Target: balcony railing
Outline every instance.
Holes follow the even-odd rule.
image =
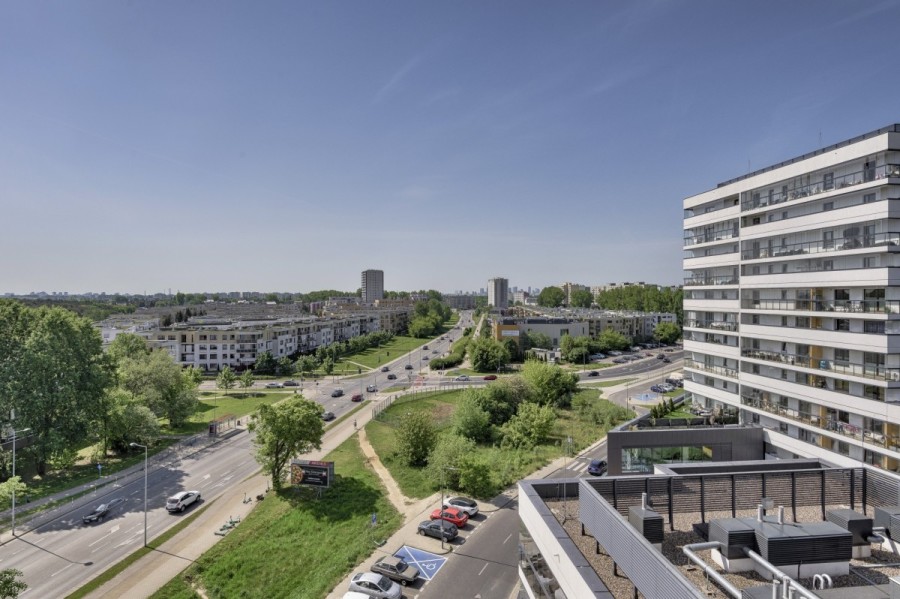
[[[737,277],[730,275],[725,275],[723,276],[697,277],[686,278],[684,281],[684,286],[703,286],[726,285],[737,285],[739,281]]]
[[[810,426],[853,439],[857,441],[896,451],[900,445],[900,437],[888,435],[835,420],[821,417],[817,415],[799,411],[750,397],[742,396],[742,404]]]
[[[684,327],[692,328],[709,329],[719,331],[735,332],[739,330],[739,323],[713,320],[705,320],[689,319],[685,321]]]
[[[741,203],[741,212],[800,199],[836,189],[849,187],[869,181],[891,177],[900,177],[900,165],[888,164],[836,177],[829,181],[822,180],[806,185],[793,187],[785,191],[780,190],[774,191],[775,186],[770,186],[750,193],[751,199]],[[768,189],[773,189],[773,193],[769,196]]]
[[[900,233],[890,233],[848,236],[831,240],[823,240],[811,242],[806,242],[775,246],[771,248],[756,248],[742,251],[742,259],[746,260],[766,258],[779,258],[800,255],[826,253],[863,248],[880,247],[900,247]]]
[[[692,245],[736,238],[740,235],[736,229],[728,229],[711,232],[688,233],[684,235],[684,246],[688,246]]]
[[[741,304],[742,309],[785,311],[833,312],[842,313],[861,313],[874,314],[878,313],[895,314],[900,314],[900,300],[886,300],[882,299],[868,300],[811,300],[797,299],[791,300],[769,299],[743,299]]]
[[[814,359],[808,356],[797,355],[789,353],[750,349],[741,349],[742,357],[806,368],[833,372],[839,374],[843,374],[884,381],[900,381],[900,368],[886,368],[885,366],[871,363],[859,363],[839,362],[826,359]]]
[[[700,362],[688,359],[684,360],[684,367],[690,369],[697,370],[736,379],[738,378],[738,370],[724,366],[710,365]]]

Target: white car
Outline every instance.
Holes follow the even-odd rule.
[[[453,507],[466,514],[470,517],[475,516],[478,512],[478,504],[474,500],[464,497],[451,497],[444,500],[442,505],[444,510],[448,507]]]
[[[201,498],[200,492],[196,490],[178,492],[167,499],[166,506],[166,510],[170,512],[183,512],[186,508],[195,503]]]
[[[265,385],[265,388],[274,388],[272,389],[278,388],[282,388],[282,384],[277,382],[270,382]]]
[[[457,381],[466,382],[470,380],[468,376],[466,375],[459,375],[461,376],[457,376],[454,380]]]
[[[402,595],[401,585],[380,574],[370,572],[356,573],[350,583],[349,591],[354,591],[362,593],[371,597],[375,597],[381,599],[400,599]]]

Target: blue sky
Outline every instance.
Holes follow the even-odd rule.
[[[840,1],[438,2],[0,1],[0,293],[38,291],[107,292],[356,289],[363,269],[383,269],[386,289],[479,289],[492,276],[506,276],[516,287],[541,286],[570,281],[592,285],[633,279],[670,284],[681,282],[682,199],[743,173],[900,120],[896,51],[900,3]]]

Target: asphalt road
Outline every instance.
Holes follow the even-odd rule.
[[[24,533],[0,548],[0,567],[21,569],[28,587],[21,597],[59,597],[67,595],[107,568],[143,545],[144,525],[144,478],[139,476],[135,481],[113,489],[76,500],[69,509],[52,520]],[[147,525],[149,538],[155,537],[200,506],[200,502],[181,514],[169,514],[165,509],[166,498],[181,490],[195,489],[201,491],[203,501],[215,498],[230,486],[242,480],[260,468],[250,452],[250,435],[242,431],[235,436],[155,469],[152,463],[147,478]],[[125,499],[101,523],[83,524],[81,518],[95,507],[114,498]]]

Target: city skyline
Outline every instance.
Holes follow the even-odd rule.
[[[0,196],[4,211],[0,292],[22,294],[41,290],[145,292],[226,289],[356,289],[360,270],[373,263],[390,275],[390,289],[479,289],[494,271],[512,281],[575,281],[592,284],[641,279],[667,285],[682,283],[682,198],[727,179],[897,121],[894,80],[883,75],[900,6],[892,1],[860,6],[807,0],[791,3],[636,3],[396,4],[270,2],[265,9],[239,3],[5,3],[0,10],[0,162],[5,166]],[[878,81],[877,92],[859,93],[863,81]]]

